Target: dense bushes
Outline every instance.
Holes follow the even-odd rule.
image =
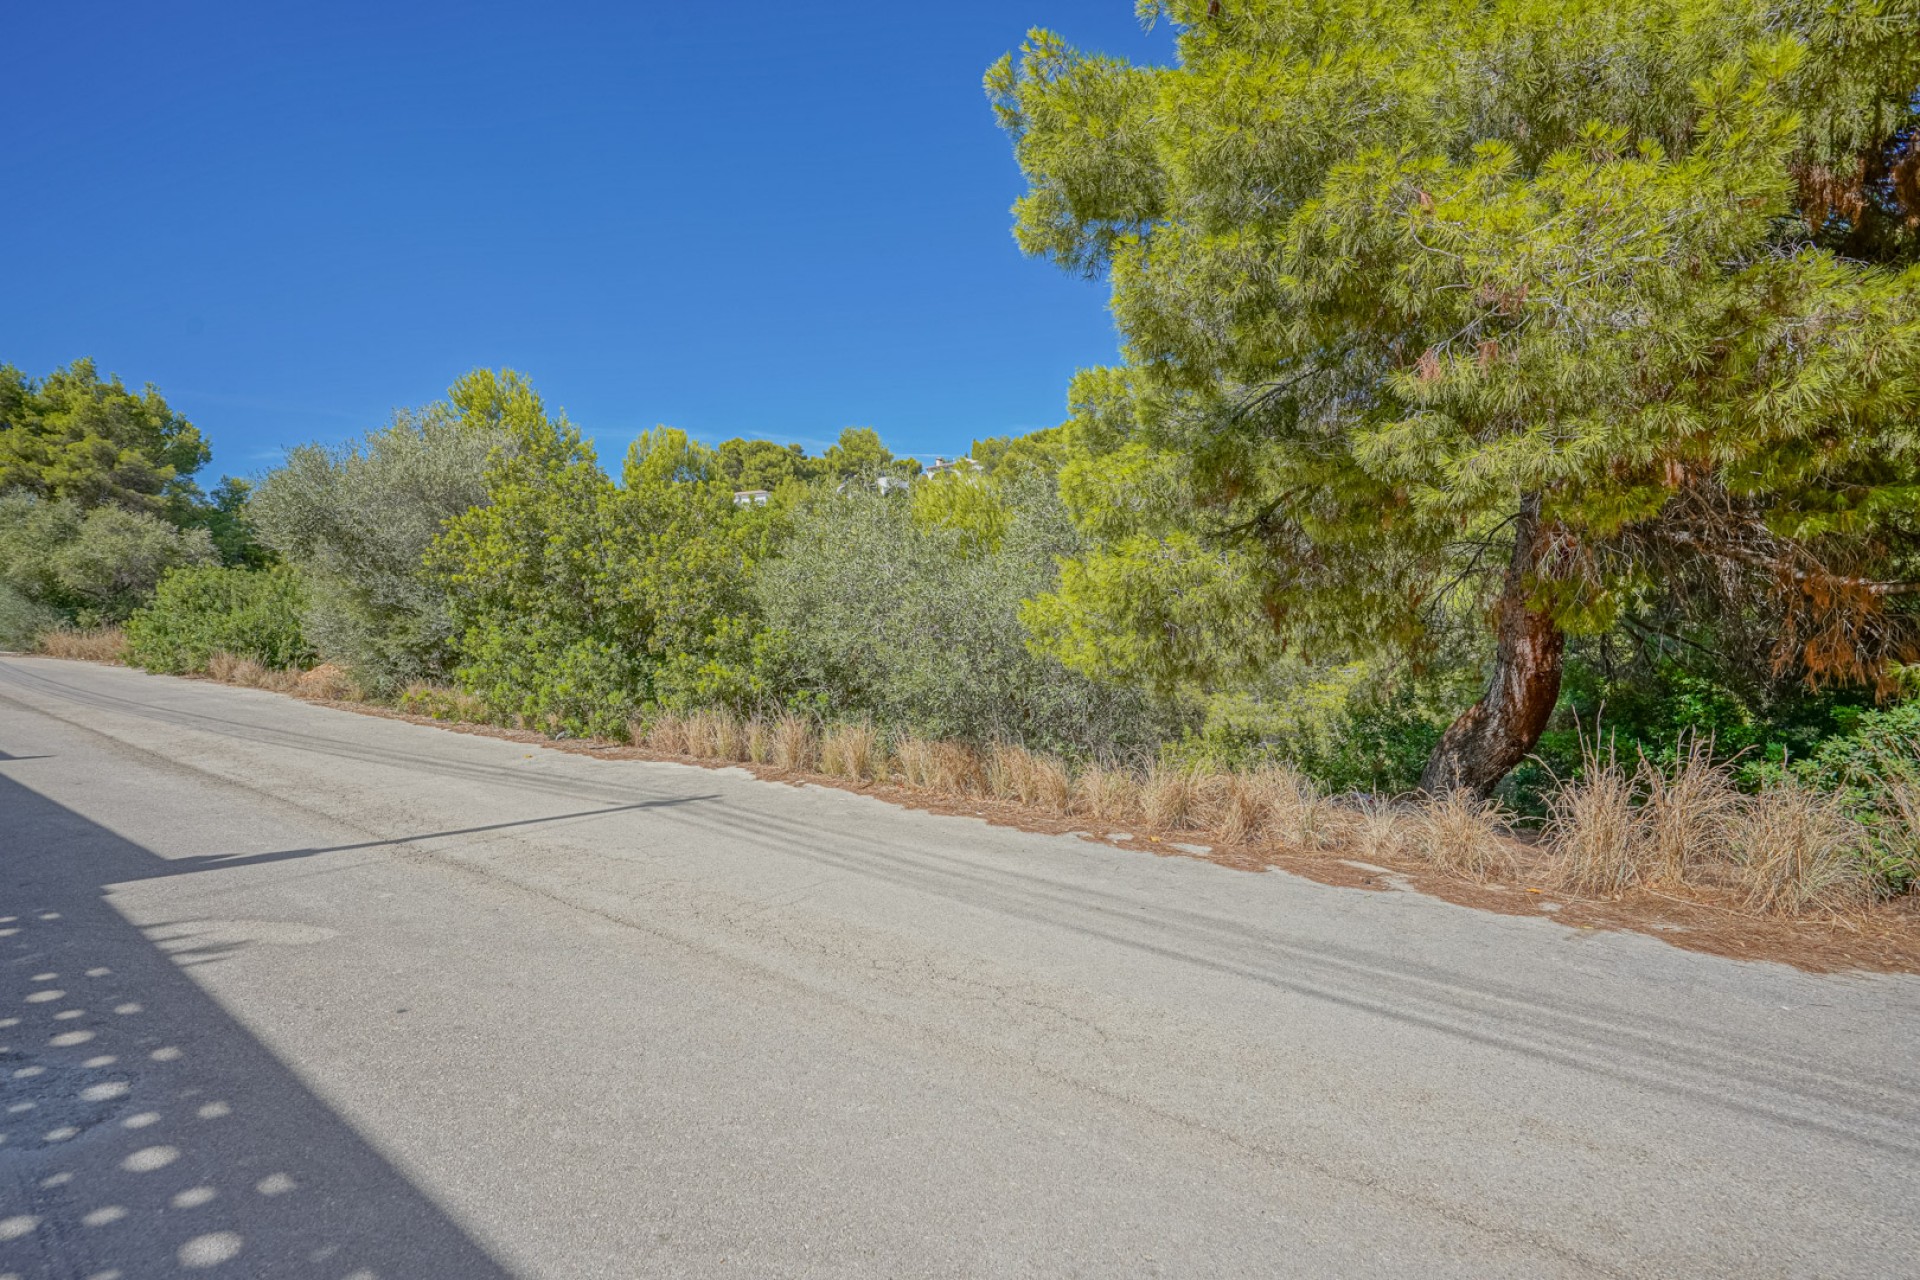
[[[1905,889],[1920,881],[1920,702],[1908,702],[1854,716],[1851,731],[1822,740],[1806,759],[1791,767],[1795,776],[1817,791],[1834,794],[1865,831],[1870,861],[1876,875],[1895,888]]]
[[[90,626],[120,622],[149,597],[160,579],[174,567],[217,563],[218,557],[206,529],[181,529],[156,516],[111,506],[84,509],[68,500],[17,492],[0,496],[0,581],[26,604],[12,610],[19,618],[29,609],[44,618]]]
[[[61,619],[56,611],[27,597],[11,584],[0,580],[0,649],[29,649],[40,634],[58,625]]]
[[[665,427],[642,435],[630,449],[620,486],[615,484],[569,424],[545,419],[516,428],[512,449],[497,454],[488,472],[488,501],[451,521],[427,557],[429,569],[444,586],[456,628],[459,683],[517,719],[591,733],[617,733],[634,711],[661,701],[685,700],[748,634],[741,621],[752,558],[767,516],[762,510],[737,508],[712,451]]]
[[[541,416],[538,400],[521,380],[482,372],[463,379],[451,389],[447,403],[397,415],[389,425],[360,441],[333,449],[312,445],[290,450],[286,463],[268,476],[248,507],[264,542],[301,570],[309,589],[306,632],[320,653],[348,668],[362,688],[386,697],[414,682],[446,680],[452,674],[454,629],[442,583],[424,571],[423,557],[447,521],[485,502],[488,457],[508,440],[508,424]]]
[[[843,715],[870,714],[887,726],[930,737],[1019,742],[1082,755],[1128,749],[1150,751],[1177,721],[1170,708],[1137,689],[1099,683],[1031,650],[1019,615],[1023,602],[1050,586],[1057,558],[1078,548],[1078,538],[1047,476],[1030,476],[990,493],[981,482],[950,480],[965,496],[913,501],[863,488],[818,492],[794,513],[780,553],[755,574],[754,594],[767,627],[780,639],[781,686],[799,699]]]
[[[178,566],[260,562],[244,518],[245,483],[228,478],[207,496],[191,478],[210,452],[195,427],[171,409],[153,386],[133,393],[117,378],[100,378],[91,361],[81,360],[42,379],[31,379],[10,365],[0,364],[0,646],[26,647],[51,630],[111,628],[145,603],[162,577]]]
[[[134,613],[125,626],[128,662],[157,672],[203,671],[217,654],[249,659],[269,668],[286,668],[310,663],[314,656],[303,635],[301,623],[306,600],[298,575],[284,567],[259,571],[204,566],[174,570],[163,579],[151,603]]]

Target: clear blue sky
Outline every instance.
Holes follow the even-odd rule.
[[[978,85],[986,65],[1035,25],[1053,26],[1082,46],[1156,61],[1169,55],[1168,32],[1142,33],[1129,0],[974,0],[970,3],[729,2],[284,4],[61,0],[0,10],[0,126],[12,174],[0,214],[6,256],[0,358],[36,375],[84,354],[136,385],[151,380],[212,438],[216,474],[258,472],[291,443],[344,438],[380,424],[394,406],[428,402],[469,367],[516,367],[597,439],[609,464],[635,432],[662,421],[712,441],[739,433],[820,444],[848,425],[874,425],[898,453],[956,452],[974,438],[1057,423],[1072,370],[1112,359],[1117,345],[1102,289],[1016,252],[1006,209],[1022,185]]]

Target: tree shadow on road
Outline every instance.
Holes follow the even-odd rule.
[[[182,971],[181,963],[106,902],[105,886],[178,872],[174,864],[6,778],[0,778],[0,1129],[0,1276],[144,1277],[201,1274],[336,1280],[506,1280],[511,1274]]]
[[[154,860],[156,865],[146,874],[150,877],[247,866],[304,858],[323,854],[388,848],[446,838],[492,833],[499,831],[714,800],[720,797],[716,794],[666,798],[560,814],[325,847],[305,847],[259,853],[198,855]]]

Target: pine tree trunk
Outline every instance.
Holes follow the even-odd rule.
[[[1515,523],[1516,541],[1495,616],[1497,647],[1493,672],[1485,695],[1446,730],[1422,774],[1420,789],[1434,796],[1465,788],[1483,797],[1534,748],[1545,729],[1560,692],[1565,635],[1546,612],[1529,607],[1525,580],[1540,552],[1539,498],[1528,494]]]

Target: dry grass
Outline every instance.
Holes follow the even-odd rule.
[[[35,639],[34,652],[52,657],[110,663],[123,663],[125,654],[126,642],[124,634],[118,627],[109,627],[87,630],[56,628],[42,633]]]
[[[1029,788],[1031,755],[1022,747],[996,743],[990,749],[985,760],[988,794],[999,800],[1026,803]]]
[[[802,716],[787,714],[780,717],[772,726],[772,743],[771,762],[776,768],[798,772],[812,772],[819,762],[819,738],[813,722]]]
[[[1019,802],[1056,814],[1067,813],[1072,797],[1072,775],[1064,763],[1053,757],[1029,751],[1019,746],[998,743],[990,752],[986,762],[987,789],[997,798]]]
[[[1891,855],[1906,867],[1920,869],[1920,784],[1909,778],[1890,779],[1883,793],[1881,807],[1882,818],[1876,833]]]
[[[931,774],[931,744],[925,740],[908,735],[897,738],[893,743],[889,763],[889,771],[896,781],[910,789],[923,790],[928,788]]]
[[[1729,844],[1748,908],[1773,914],[1841,911],[1862,906],[1872,898],[1872,885],[1863,854],[1867,834],[1833,794],[1818,791],[1789,776],[1744,799],[1729,828]]]
[[[268,667],[254,659],[217,651],[209,657],[206,674],[220,682],[246,687],[261,688],[284,693],[297,692],[302,673],[294,670]]]
[[[987,793],[986,767],[977,752],[965,744],[950,742],[931,743],[930,778],[931,789],[957,796],[976,796]]]
[[[659,754],[682,756],[690,754],[687,730],[687,718],[676,713],[662,713],[650,719],[636,718],[629,723],[629,739]]]
[[[706,710],[685,717],[682,730],[688,754],[700,758],[729,761],[738,761],[745,758],[745,743],[739,722],[726,710]]]
[[[1047,755],[1033,755],[1029,780],[1030,795],[1027,802],[1056,815],[1064,815],[1070,811],[1073,792],[1073,775],[1067,764],[1058,758]]]
[[[249,686],[259,686],[268,669],[257,661],[224,652],[217,652],[209,656],[205,673],[219,682]]]
[[[820,771],[827,775],[857,782],[872,780],[884,770],[878,734],[870,723],[862,721],[832,725],[821,735],[819,746]]]
[[[1203,794],[1196,775],[1191,769],[1165,767],[1155,765],[1139,786],[1139,807],[1142,818],[1149,828],[1160,831],[1174,831],[1191,827]]]
[[[1665,771],[1643,758],[1639,772],[1643,796],[1639,835],[1645,846],[1641,861],[1647,882],[1677,885],[1697,882],[1701,871],[1723,866],[1731,860],[1728,838],[1729,826],[1742,801],[1726,769],[1712,762],[1712,740],[1695,737],[1686,740],[1673,765]]]
[[[771,728],[765,720],[756,715],[747,722],[743,730],[742,740],[745,757],[749,762],[762,765],[770,763],[773,755],[773,736]]]
[[[1604,758],[1591,749],[1587,750],[1580,778],[1560,786],[1548,799],[1547,840],[1559,867],[1561,882],[1578,893],[1611,894],[1651,878],[1647,855],[1650,845],[1643,835],[1642,811],[1635,806],[1635,785],[1610,751]]]
[[[424,715],[436,720],[477,723],[487,723],[491,720],[483,700],[453,688],[422,683],[415,683],[402,692],[395,703],[401,710]]]
[[[1399,847],[1409,855],[1445,871],[1481,882],[1499,873],[1510,873],[1516,868],[1515,849],[1509,832],[1510,816],[1498,802],[1480,799],[1462,788],[1438,797],[1425,797],[1406,819]]]
[[[325,663],[298,675],[293,691],[298,697],[332,701],[358,701],[364,695],[346,669],[336,664]]]
[[[1256,774],[1232,772],[1217,777],[1217,785],[1208,787],[1209,824],[1225,842],[1235,844],[1252,843],[1267,834],[1271,800]]]
[[[1352,825],[1340,823],[1338,807],[1302,775],[1287,767],[1268,765],[1249,772],[1235,771],[1198,775],[1194,783],[1196,825],[1208,829],[1227,842],[1237,844],[1273,843],[1300,848],[1322,848],[1337,829]]]
[[[1561,787],[1549,799],[1548,845],[1565,887],[1585,894],[1610,895],[1638,886],[1733,888],[1755,912],[1784,915],[1843,911],[1864,905],[1872,898],[1873,880],[1865,854],[1868,833],[1837,797],[1788,776],[1749,796],[1738,793],[1726,769],[1712,761],[1710,741],[1687,742],[1665,770],[1644,759],[1631,780],[1615,759],[1588,754],[1581,779]]]
[[[1139,779],[1131,770],[1095,762],[1084,769],[1076,781],[1072,801],[1072,811],[1104,823],[1131,824],[1141,817]]]
[[[1400,802],[1383,796],[1365,796],[1358,800],[1354,809],[1352,827],[1354,844],[1363,857],[1378,861],[1390,861],[1403,855],[1412,825],[1409,809]]]
[[[1353,837],[1357,824],[1356,815],[1327,796],[1311,779],[1293,769],[1280,766],[1268,766],[1251,775],[1253,785],[1264,795],[1266,812],[1265,837],[1284,845],[1311,850],[1331,848],[1347,842]]]

